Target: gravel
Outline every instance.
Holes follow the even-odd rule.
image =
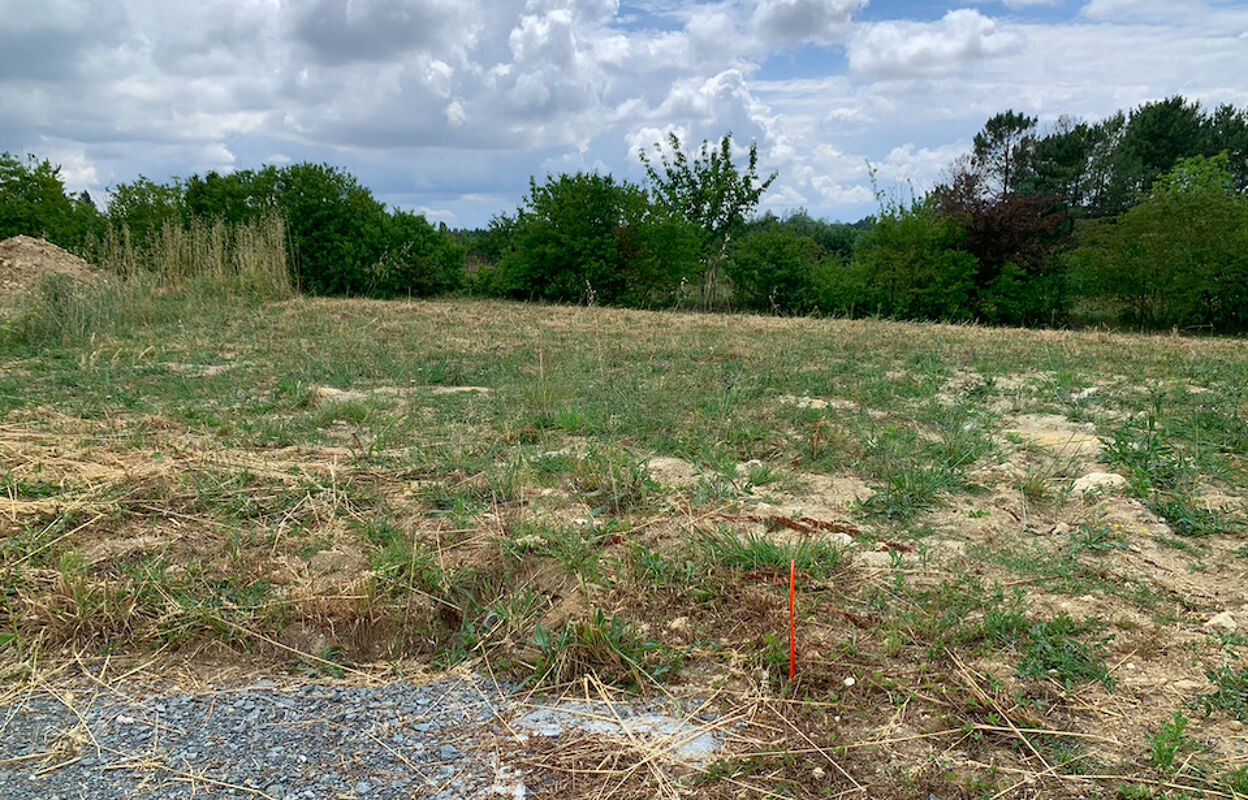
[[[88,685],[34,694],[0,708],[0,798],[7,800],[118,800],[122,798],[270,798],[274,800],[371,800],[525,798],[526,788],[521,772],[508,766],[501,744],[521,744],[532,736],[556,737],[574,729],[602,735],[642,735],[671,741],[674,760],[700,762],[720,747],[717,737],[664,714],[656,704],[603,706],[564,704],[538,706],[507,696],[506,690],[474,676],[418,685],[403,682],[380,687],[351,687],[319,684],[281,685],[268,681],[201,692],[133,695]],[[623,728],[602,721],[620,718]]]

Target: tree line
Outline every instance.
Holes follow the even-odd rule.
[[[286,221],[292,276],[302,291],[315,294],[388,297],[467,293],[518,299],[646,307],[694,306],[791,314],[815,313],[1040,326],[1116,321],[1139,327],[1235,332],[1248,330],[1248,113],[1228,105],[1207,109],[1178,95],[1091,123],[1063,118],[1043,130],[1035,117],[1011,110],[992,116],[940,183],[924,195],[901,198],[880,193],[879,213],[851,225],[814,219],[804,212],[758,215],[756,209],[775,176],[759,174],[757,147],[739,148],[729,134],[690,153],[676,136],[642,153],[643,184],[585,171],[532,180],[520,206],[481,229],[452,231],[408,212],[389,209],[347,172],[325,164],[306,163],[155,182],[142,178],[113,188],[102,211],[87,195],[68,196],[54,164],[32,157],[0,156],[0,238],[19,233],[39,235],[89,256],[92,242],[123,235],[141,252],[168,228],[204,219],[246,224],[275,213]]]

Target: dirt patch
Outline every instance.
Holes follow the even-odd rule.
[[[667,488],[680,489],[695,486],[701,481],[702,474],[698,468],[691,463],[675,457],[655,457],[647,460],[647,468],[651,478],[662,486]]]
[[[326,386],[312,388],[311,394],[319,401],[330,403],[341,403],[365,401],[375,397],[391,398],[408,396],[418,391],[427,390],[428,394],[435,396],[441,396],[465,394],[485,394],[489,392],[488,387],[467,386],[400,387],[396,386],[379,386],[360,389],[342,389]]]
[[[44,274],[60,274],[81,281],[93,281],[100,275],[97,269],[79,257],[47,241],[29,236],[20,235],[0,241],[0,297],[19,294],[33,288]]]
[[[810,517],[827,521],[842,519],[849,514],[854,503],[867,500],[876,492],[858,477],[850,475],[833,476],[812,473],[799,476],[803,487],[791,493],[771,492],[759,492],[761,502],[755,507],[758,512],[793,517]]]
[[[1018,416],[1012,425],[1005,430],[1006,435],[1014,434],[1025,443],[1058,455],[1095,460],[1100,456],[1102,443],[1096,435],[1094,426],[1089,423],[1077,423],[1059,415],[1047,414],[1024,414]]]
[[[832,408],[836,410],[856,410],[857,404],[841,398],[814,398],[806,396],[782,395],[776,399],[782,404],[791,405],[803,408],[822,410],[828,408]]]

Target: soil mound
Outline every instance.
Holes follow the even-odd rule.
[[[56,245],[41,239],[22,235],[0,241],[0,296],[14,295],[31,289],[42,275],[51,273],[67,275],[76,280],[91,281],[97,277],[99,271],[89,263]]]

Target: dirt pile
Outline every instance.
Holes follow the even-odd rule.
[[[0,241],[0,296],[14,295],[31,289],[45,273],[67,275],[76,280],[90,281],[97,277],[99,271],[86,261],[47,241],[29,236],[21,235]]]

